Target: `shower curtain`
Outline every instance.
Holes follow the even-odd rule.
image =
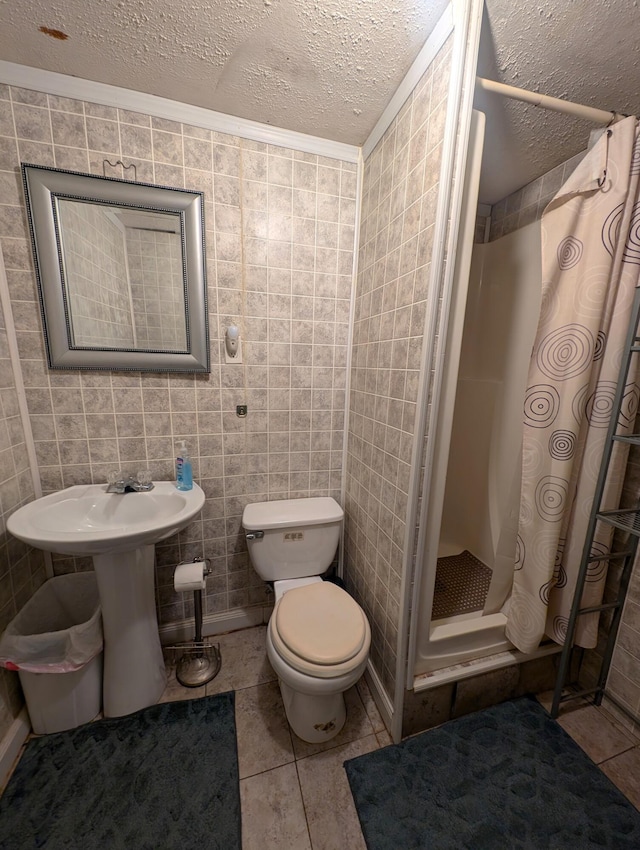
[[[508,639],[522,652],[534,652],[545,634],[560,644],[564,641],[622,355],[636,286],[640,285],[640,150],[638,121],[632,116],[606,130],[545,210],[542,220],[542,308],[531,360],[524,409],[523,470],[516,568],[506,631]],[[626,447],[616,443],[603,505],[615,508],[622,484]],[[596,561],[590,566],[582,600],[584,606],[600,604],[607,570],[607,561]],[[632,433],[639,398],[634,369],[629,375],[618,433]],[[597,643],[597,613],[579,617],[576,644],[589,648]],[[612,533],[599,527],[592,554],[603,554],[610,551]]]

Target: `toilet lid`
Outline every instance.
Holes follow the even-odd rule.
[[[356,656],[363,648],[367,635],[366,618],[360,606],[343,590],[333,583],[322,581],[292,589],[283,595],[274,612],[275,624],[278,635],[286,647],[300,658],[317,665],[334,665],[343,663]]]

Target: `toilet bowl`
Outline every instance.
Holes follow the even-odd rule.
[[[255,569],[263,579],[274,583],[275,605],[267,629],[267,656],[278,678],[289,725],[298,737],[313,744],[329,740],[340,732],[346,720],[344,692],[359,680],[366,668],[371,638],[369,623],[363,610],[348,593],[336,584],[321,578],[333,560],[339,540],[343,514],[339,505],[330,497],[256,503],[246,506],[243,518],[250,558]]]

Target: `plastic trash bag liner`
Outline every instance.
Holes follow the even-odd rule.
[[[102,651],[103,645],[101,610],[95,574],[90,572],[53,577],[44,583],[9,624],[0,640],[0,665],[12,670],[20,670],[37,673],[59,673],[72,672],[81,668]]]

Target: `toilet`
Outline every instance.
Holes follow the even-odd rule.
[[[267,628],[267,656],[278,678],[288,721],[296,735],[307,742],[314,743],[330,740],[340,732],[346,720],[344,692],[359,680],[366,668],[371,638],[370,627],[365,613],[350,595],[336,584],[321,577],[331,564],[339,543],[344,511],[332,497],[317,497],[254,503],[246,506],[242,522],[253,567],[264,581],[273,582],[275,605]]]

